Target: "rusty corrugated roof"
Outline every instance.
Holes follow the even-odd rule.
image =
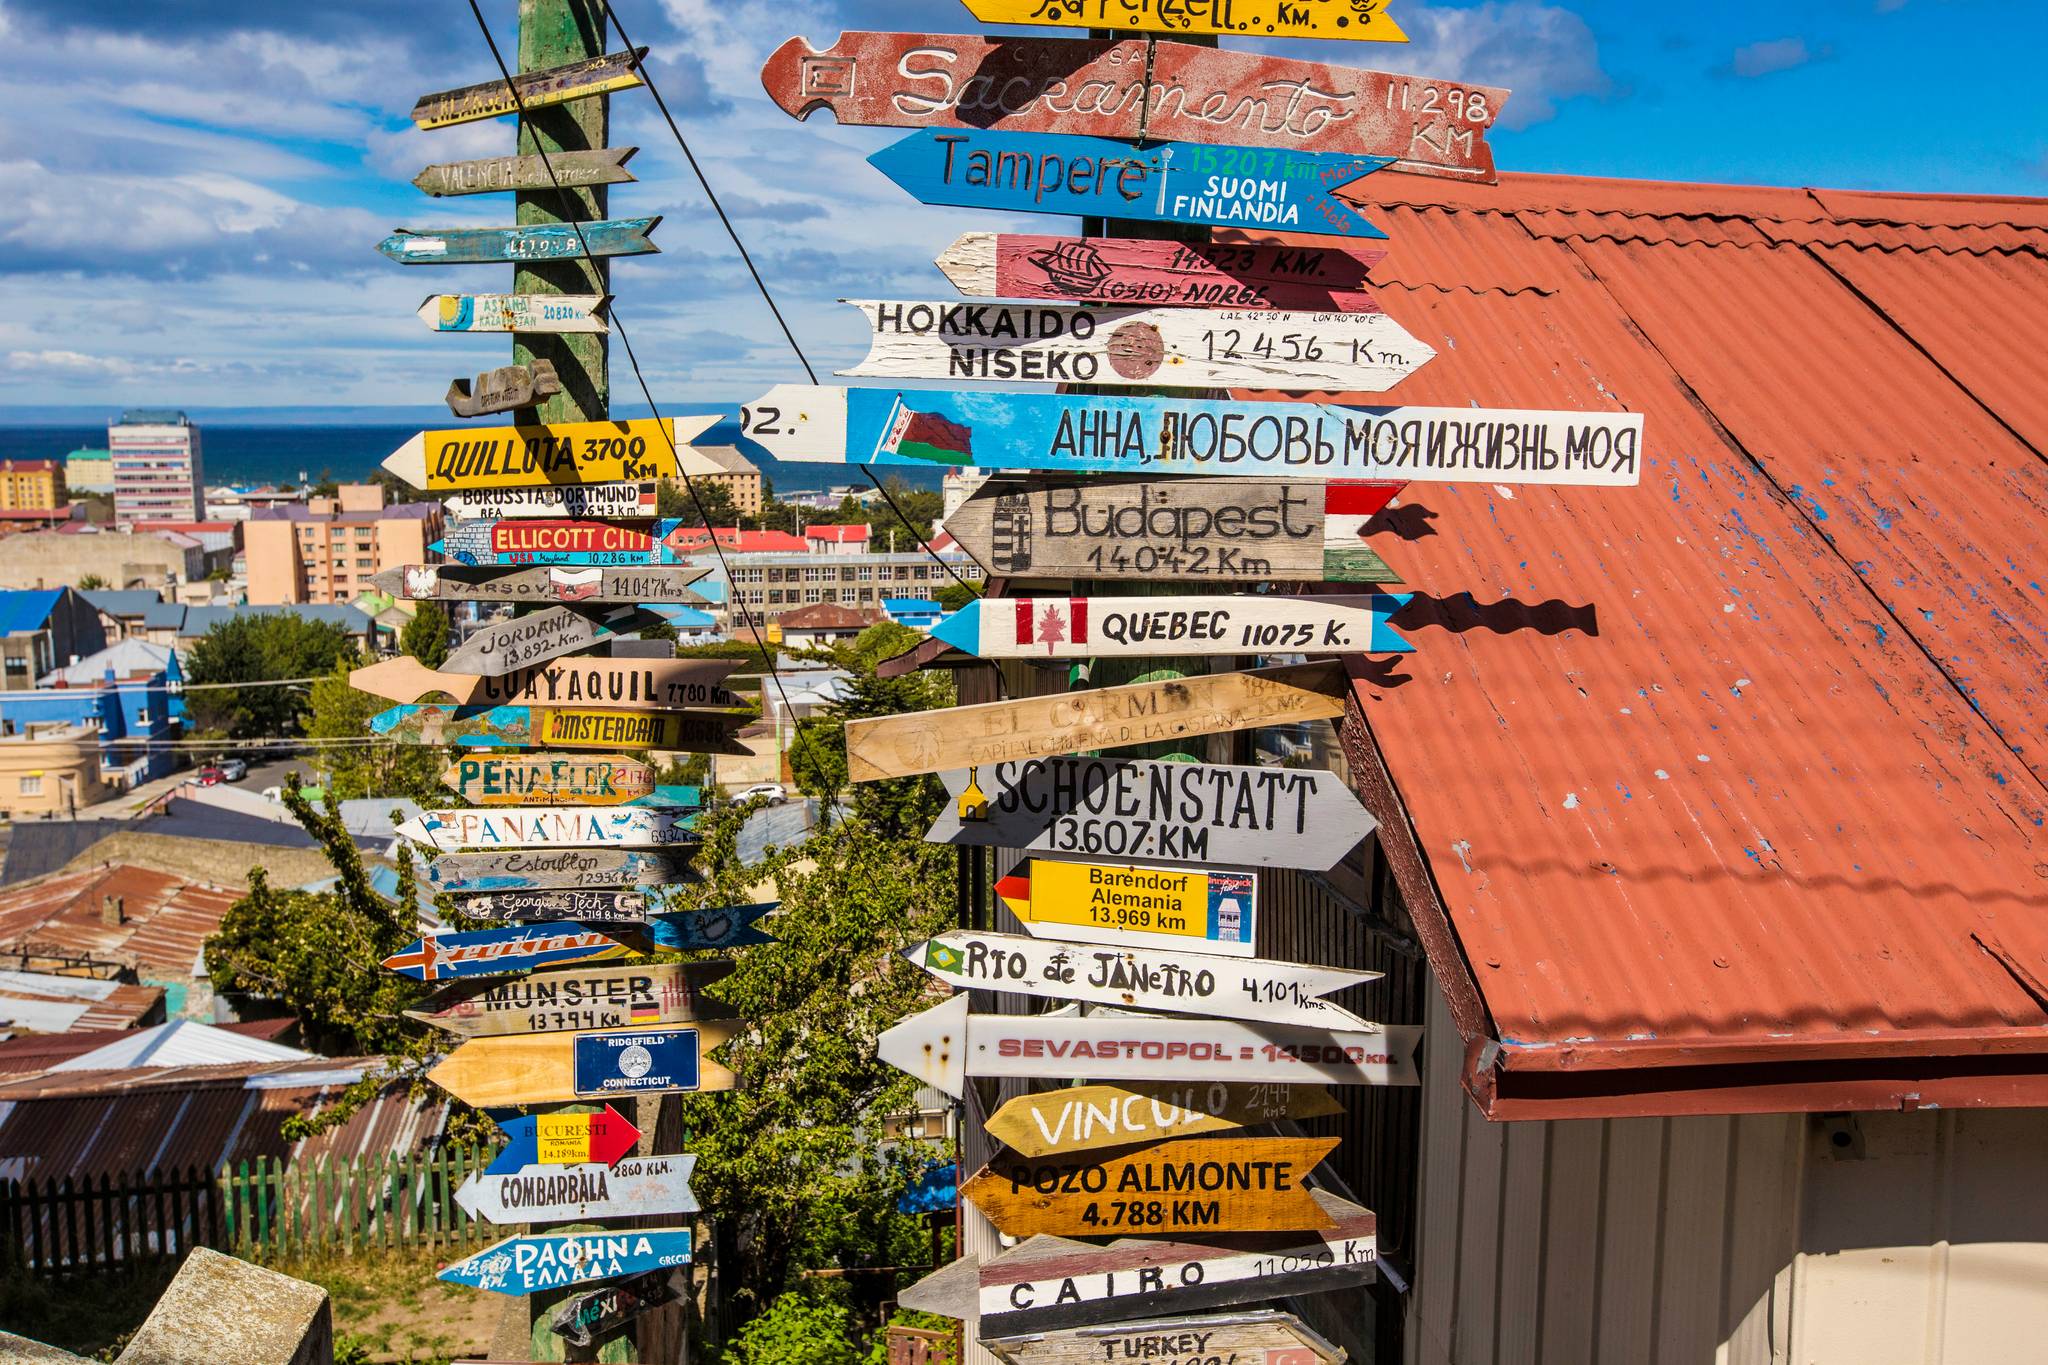
[[[188,978],[200,948],[238,897],[236,891],[129,864],[46,875],[0,891],[0,947],[32,947],[125,962],[158,980]],[[112,926],[102,923],[103,898],[111,895],[123,898],[123,924]]]
[[[1403,886],[1468,1044],[1468,1087],[1494,1116],[2048,1102],[2048,520],[2047,203],[1504,176],[1498,187],[1375,177],[1356,188],[1394,238],[1376,290],[1385,309],[1438,354],[1383,402],[1643,411],[1647,473],[1633,491],[1410,485],[1377,541],[1424,597],[1408,610],[1416,652],[1394,670],[1358,669],[1363,716],[1403,809],[1375,809],[1392,840],[1412,835],[1423,856]],[[1478,609],[1445,614],[1428,601],[1464,593]]]

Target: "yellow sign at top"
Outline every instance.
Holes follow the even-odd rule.
[[[421,432],[387,458],[382,467],[415,487],[433,491],[642,481],[717,473],[720,467],[687,444],[718,421],[717,415],[678,418],[459,428]]]
[[[989,23],[1091,28],[1138,34],[1191,35],[1232,35],[1398,42],[1408,41],[1402,29],[1384,12],[1388,0],[962,0],[976,19]]]

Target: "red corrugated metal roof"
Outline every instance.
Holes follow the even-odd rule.
[[[1394,240],[1377,292],[1385,309],[1439,354],[1384,402],[1643,411],[1646,477],[1633,491],[1410,484],[1376,542],[1423,597],[1401,617],[1418,652],[1392,669],[1359,668],[1362,712],[1403,809],[1378,808],[1388,840],[1420,847],[1403,889],[1469,1043],[1468,1087],[1495,1117],[2048,1102],[2048,518],[2045,203],[1512,177],[1496,187],[1376,176],[1358,187]],[[1433,607],[1469,592],[1477,612]]]
[[[132,865],[117,865],[40,877],[0,891],[0,946],[12,948],[29,946],[128,962],[149,975],[169,979],[188,978],[200,947],[238,897],[235,891]],[[101,923],[103,899],[110,894],[123,898],[124,922],[117,927]]]

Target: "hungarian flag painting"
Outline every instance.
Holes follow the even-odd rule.
[[[934,413],[918,412],[909,408],[898,398],[878,454],[898,454],[905,457],[940,463],[966,466],[973,463],[971,449],[971,428]]]

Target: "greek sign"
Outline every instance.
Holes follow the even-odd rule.
[[[382,962],[383,967],[420,981],[433,981],[504,973],[569,962],[601,961],[631,955],[635,949],[608,934],[574,923],[540,923],[431,935],[415,941]]]
[[[599,312],[609,301],[609,295],[473,295],[443,294],[429,296],[418,309],[418,316],[436,331],[465,333],[519,332],[555,334],[608,332],[608,324]]]
[[[1040,1159],[1004,1153],[962,1186],[961,1191],[1004,1236],[1023,1238],[1041,1234],[1064,1236],[1157,1235],[1319,1230],[1334,1224],[1302,1182],[1339,1143],[1336,1137],[1184,1138],[1111,1156],[1090,1153]]]
[[[1342,1365],[1346,1355],[1291,1314],[1261,1310],[1208,1316],[1155,1319],[1004,1338],[984,1338],[980,1344],[1006,1365],[1085,1365],[1116,1360],[1144,1360],[1176,1365],[1210,1361],[1246,1365]]]
[[[457,493],[443,501],[446,515],[454,519],[596,517],[647,518],[655,515],[657,504],[657,484],[653,482],[594,482],[548,486],[472,488]]]
[[[697,838],[690,828],[691,813],[638,807],[599,809],[528,807],[428,810],[396,826],[397,835],[440,850],[475,848],[564,846],[646,848],[697,843]]]
[[[451,1265],[437,1273],[442,1280],[509,1295],[522,1296],[571,1285],[615,1279],[648,1270],[686,1264],[690,1259],[692,1233],[686,1228],[551,1234],[529,1234],[504,1240]]]
[[[508,82],[502,79],[420,97],[411,113],[415,125],[423,129],[503,116],[642,85],[639,67],[649,49],[639,48],[516,75]]]
[[[383,460],[383,468],[417,488],[440,491],[652,480],[677,476],[679,464],[690,476],[719,470],[687,444],[720,420],[716,415],[672,418],[584,422],[422,431]]]
[[[1034,936],[1076,943],[1250,957],[1255,950],[1257,918],[1257,874],[1249,871],[1218,871],[1035,859],[997,881],[994,892]]]
[[[964,0],[969,11],[981,22],[1120,29],[1142,32],[1404,42],[1407,36],[1386,12],[1384,0]]]
[[[451,986],[406,1015],[464,1037],[658,1026],[729,1016],[730,1010],[703,993],[703,988],[729,974],[733,965],[725,960],[704,962],[571,967],[476,987]],[[586,895],[594,893],[553,893],[560,895]]]
[[[425,862],[420,873],[428,887],[437,892],[470,893],[554,889],[596,889],[612,887],[659,886],[702,880],[681,850],[555,849],[540,851],[512,851],[445,854]]]
[[[1067,659],[1178,656],[1234,656],[1279,653],[1407,653],[1414,648],[1389,625],[1389,617],[1410,600],[1410,594],[1375,594],[1367,596],[1303,596],[1073,597],[980,598],[932,625],[930,635],[968,654],[989,659]]]
[[[986,1132],[1016,1152],[1033,1157],[1204,1134],[1287,1120],[1305,1120],[1337,1114],[1343,1110],[1327,1092],[1318,1086],[1212,1082],[1197,1084],[1134,1082],[1122,1086],[1094,1085],[1061,1088],[1011,1099],[986,1120]]]
[[[732,1021],[703,1023],[682,1029],[587,1033],[544,1033],[473,1038],[461,1044],[428,1073],[428,1078],[463,1102],[479,1108],[566,1103],[621,1094],[730,1089],[737,1083],[733,1073],[702,1055],[733,1037],[742,1025]]]
[[[690,1155],[623,1158],[610,1165],[596,1162],[570,1166],[533,1164],[502,1174],[473,1173],[457,1190],[454,1198],[469,1214],[498,1224],[579,1222],[595,1219],[696,1213],[700,1209],[687,1183],[697,1158]]]
[[[412,178],[416,188],[437,197],[493,192],[538,191],[632,182],[636,179],[624,165],[639,149],[628,146],[552,152],[545,158],[538,155],[512,155],[429,165]]]
[[[522,602],[708,604],[691,586],[710,575],[710,568],[681,565],[639,565],[623,567],[545,566],[511,568],[434,565],[406,565],[379,572],[372,577],[372,586],[405,600],[469,600]]]
[[[401,227],[378,244],[378,251],[403,265],[472,264],[506,262],[522,264],[655,253],[659,250],[648,236],[661,219],[657,216],[637,219],[420,231]]]
[[[593,805],[618,805],[651,794],[655,789],[653,769],[646,763],[624,758],[568,756],[463,757],[441,775],[442,784],[473,803],[485,805],[516,805],[540,800],[574,802]]]
[[[963,295],[1212,309],[1288,309],[1347,314],[1376,313],[1380,307],[1365,290],[1367,271],[1387,255],[1384,249],[1368,247],[1307,247],[1197,243],[1110,237],[1091,239],[967,232],[935,260],[939,268]]]

